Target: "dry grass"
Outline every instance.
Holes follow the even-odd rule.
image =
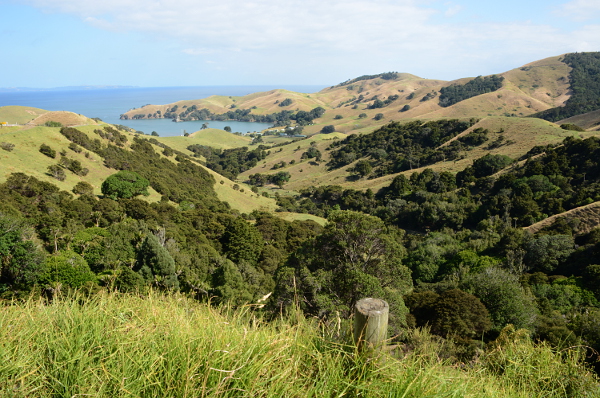
[[[343,86],[326,88],[317,93],[308,94],[291,92],[286,90],[274,90],[237,97],[213,96],[198,100],[180,101],[176,103],[179,107],[196,105],[200,108],[204,107],[216,113],[225,113],[234,105],[241,109],[254,108],[253,113],[264,114],[288,110],[310,110],[320,105],[327,111],[314,125],[304,127],[305,134],[310,135],[316,134],[324,125],[334,125],[337,131],[348,134],[369,132],[382,125],[394,120],[428,119],[500,116],[514,115],[523,117],[561,104],[569,97],[568,86],[569,67],[560,61],[560,57],[551,57],[502,73],[505,79],[503,88],[495,92],[477,96],[445,108],[438,106],[439,91],[442,87],[454,84],[464,84],[472,78],[464,78],[449,82],[440,80],[423,79],[409,74],[401,74],[397,80],[389,81],[378,79],[366,80]],[[392,95],[399,95],[398,99],[388,106],[378,109],[366,109],[373,97],[386,98]],[[151,105],[126,113],[131,116],[137,113],[152,113],[160,109],[163,113],[174,104],[166,105]],[[366,99],[355,108],[348,102],[362,94]],[[279,103],[287,98],[293,99],[293,103],[286,107],[279,107]],[[420,100],[431,91],[436,93],[435,98],[427,101]],[[372,118],[379,113],[383,113],[383,119],[376,121]],[[406,105],[410,105],[410,110],[403,112],[398,111]],[[368,117],[359,120],[358,115],[364,112]],[[407,99],[410,94],[415,95],[411,100]],[[342,119],[335,119],[335,115],[341,115]]]
[[[36,108],[31,107],[15,106],[5,106],[0,108],[0,122],[6,122],[9,124],[25,124],[48,111]]]
[[[580,234],[585,234],[596,228],[600,225],[600,202],[595,202],[590,204],[569,210],[565,212],[551,216],[541,221],[524,228],[527,231],[534,234],[545,228],[549,227],[560,219],[572,220],[576,219],[580,221],[575,230],[575,233]]]
[[[43,114],[28,122],[29,125],[40,126],[44,125],[47,122],[51,121],[60,123],[64,126],[94,125],[98,124],[93,120],[82,115],[71,112],[65,111],[51,111]]]

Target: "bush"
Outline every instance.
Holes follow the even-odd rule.
[[[43,124],[47,127],[63,127],[62,123],[54,121],[48,121]]]
[[[149,181],[138,174],[134,172],[126,171],[119,171],[119,172],[110,176],[102,183],[101,190],[104,195],[114,200],[118,198],[123,198],[128,199],[140,195],[148,196],[149,194],[147,189],[149,185]]]
[[[47,174],[55,178],[60,181],[64,181],[66,178],[66,174],[63,168],[57,164],[55,165],[48,166],[47,170]]]
[[[56,151],[49,146],[45,144],[41,144],[39,151],[40,152],[45,155],[51,158],[56,158]]]
[[[378,121],[379,120],[383,119],[384,115],[381,113],[377,113],[374,117],[373,119]]]
[[[335,127],[332,125],[326,125],[328,126],[324,126],[320,131],[320,133],[325,134],[327,134],[335,132]]]
[[[82,286],[89,282],[96,282],[96,278],[94,274],[90,269],[86,261],[78,254],[72,251],[65,251],[54,254],[46,260],[46,273],[41,277],[41,282],[50,285],[54,285],[58,283],[73,288],[77,288]]]
[[[11,143],[5,142],[1,142],[0,144],[0,148],[2,148],[2,149],[10,152],[11,151],[14,149],[15,145]]]
[[[89,195],[93,195],[93,186],[87,182],[83,181],[80,181],[73,187],[72,192],[79,195],[87,194]]]

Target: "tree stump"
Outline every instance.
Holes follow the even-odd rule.
[[[389,306],[387,302],[380,299],[370,298],[366,298],[358,301],[355,306],[354,333],[354,340],[359,350],[379,351],[385,343],[387,336],[387,332],[389,312]]]

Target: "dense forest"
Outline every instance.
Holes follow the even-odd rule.
[[[363,135],[352,135],[343,140],[336,141],[329,146],[331,158],[327,165],[332,169],[340,168],[354,162],[358,159],[366,159],[373,170],[371,176],[376,177],[421,167],[435,163],[439,161],[457,159],[461,152],[471,147],[480,145],[488,140],[488,130],[478,129],[460,138],[445,146],[441,146],[463,132],[475,124],[477,120],[462,121],[454,119],[427,122],[415,121],[407,123],[393,122],[386,125],[369,134]]]
[[[569,78],[571,96],[566,102],[564,106],[550,109],[531,115],[531,117],[536,117],[551,121],[556,121],[600,109],[600,53],[596,52],[588,53],[571,53],[564,56],[563,62],[572,68]]]
[[[440,91],[439,105],[443,107],[448,107],[466,99],[474,97],[483,94],[495,91],[502,87],[503,77],[495,75],[483,77],[479,76],[472,80],[464,84],[456,84],[441,88]]]
[[[577,220],[559,222],[533,236],[522,228],[547,217],[600,199],[600,138],[566,139],[559,147],[534,147],[521,167],[513,166],[513,159],[497,155],[486,155],[458,174],[426,170],[406,176],[398,174],[390,185],[376,192],[351,190],[333,186],[311,188],[297,197],[278,196],[280,210],[312,213],[328,218],[324,228],[313,221],[285,221],[267,212],[240,214],[216,198],[212,185],[216,182],[195,160],[152,139],[136,136],[131,141],[112,127],[86,134],[74,128],[63,128],[60,132],[72,142],[74,150],[94,151],[114,172],[102,185],[102,196],[94,196],[89,184],[80,183],[70,192],[22,173],[14,173],[0,187],[0,294],[9,300],[37,293],[49,298],[74,288],[91,292],[107,289],[143,294],[150,289],[184,292],[196,300],[240,306],[272,294],[262,311],[270,317],[297,305],[305,313],[325,321],[348,316],[354,303],[363,296],[386,298],[391,307],[390,333],[401,339],[403,329],[427,326],[435,336],[453,342],[451,354],[458,362],[471,360],[509,324],[525,329],[534,338],[560,348],[583,345],[600,351],[600,266],[597,259],[600,252],[600,233],[596,230],[580,232]],[[425,164],[437,156],[434,149],[472,126],[474,121],[448,120],[424,123],[390,124],[370,135],[354,136],[332,145],[332,167],[339,167],[345,154],[354,153],[357,158],[379,157],[381,173],[410,169],[411,162]],[[265,148],[217,151],[204,147],[191,148],[232,175],[264,155]],[[482,145],[488,133],[481,129],[460,137],[462,145]],[[153,204],[139,198],[151,187],[163,197]],[[53,154],[51,142],[42,148],[47,157]],[[57,165],[66,174],[75,172],[59,161]]]

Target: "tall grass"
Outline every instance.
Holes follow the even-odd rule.
[[[50,304],[37,300],[0,307],[0,396],[7,397],[368,397],[538,397],[593,396],[598,386],[593,376],[576,363],[577,357],[556,362],[556,355],[546,348],[535,347],[529,342],[522,342],[532,350],[546,349],[536,364],[547,378],[561,379],[564,371],[583,380],[580,391],[560,390],[555,382],[550,390],[542,383],[527,384],[512,372],[498,370],[483,361],[466,366],[454,366],[438,358],[439,343],[424,331],[414,331],[411,337],[416,346],[411,352],[375,361],[356,355],[353,348],[332,338],[323,326],[298,314],[267,323],[255,314],[251,306],[236,311],[199,304],[181,296],[152,294],[146,297],[102,293],[84,301],[73,298],[60,299]],[[490,357],[506,369],[517,354],[509,352],[507,358]],[[566,369],[565,361],[573,361]]]

